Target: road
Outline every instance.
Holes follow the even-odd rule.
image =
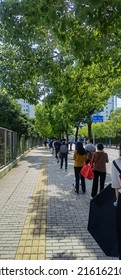
[[[111,148],[113,149],[109,148],[105,148],[104,151],[107,152],[109,159],[109,163],[107,165],[107,173],[110,174],[111,174],[111,167],[112,161],[118,157],[119,153],[118,149]]]

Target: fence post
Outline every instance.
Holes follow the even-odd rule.
[[[17,133],[15,132],[13,132],[13,159],[16,159],[17,155]]]
[[[10,162],[13,158],[12,149],[12,136],[13,132],[11,130],[10,133]]]
[[[24,154],[25,148],[25,137],[26,136],[22,135],[22,154]]]
[[[8,131],[4,130],[4,165],[6,165],[6,152],[7,138],[7,132]]]

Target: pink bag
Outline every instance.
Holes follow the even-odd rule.
[[[94,169],[91,162],[89,162],[89,163],[84,165],[81,170],[80,173],[82,176],[90,180],[92,180],[94,177]]]

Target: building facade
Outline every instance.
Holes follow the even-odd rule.
[[[99,116],[103,116],[103,121],[108,120],[110,116],[111,111],[113,111],[117,109],[119,107],[121,107],[121,99],[115,96],[113,96],[109,98],[106,106],[104,106],[104,110],[102,112],[98,112],[95,114],[93,115]]]
[[[15,100],[17,101],[17,103],[21,105],[22,109],[22,111],[28,115],[30,117],[34,117],[35,113],[34,109],[35,107],[36,106],[29,104],[26,100],[20,99]]]

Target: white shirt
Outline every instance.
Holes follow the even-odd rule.
[[[116,189],[120,189],[118,190],[121,194],[121,180],[119,176],[120,175],[118,171],[114,165],[112,161],[112,176],[111,174],[112,180],[112,188]],[[115,160],[115,161],[119,168],[121,169],[121,157],[120,157]]]
[[[87,144],[86,143],[85,148],[86,152],[91,152],[89,153],[94,152],[96,151],[96,147],[91,143]]]

